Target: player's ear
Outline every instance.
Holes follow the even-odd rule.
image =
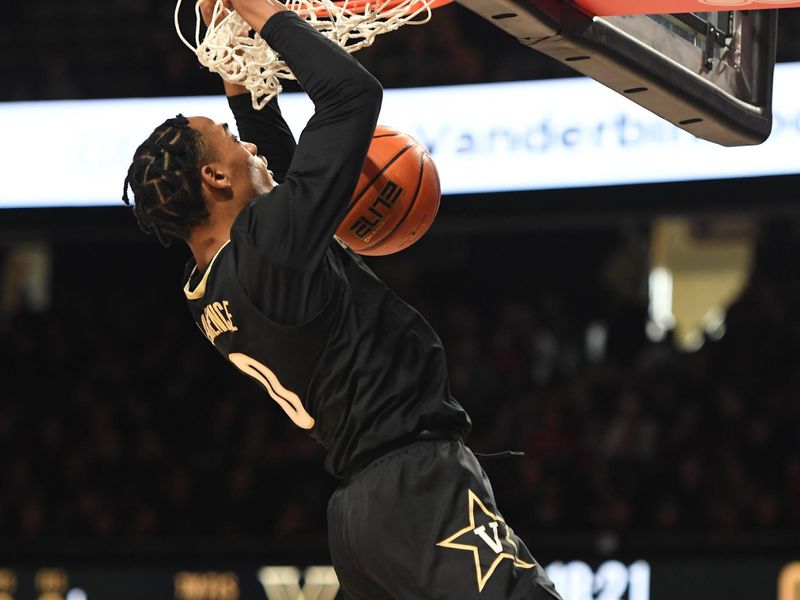
[[[233,187],[230,179],[226,173],[213,164],[206,164],[201,167],[200,171],[202,180],[205,186],[206,186],[212,190],[229,190]]]

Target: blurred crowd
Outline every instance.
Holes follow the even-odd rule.
[[[469,409],[475,425],[470,445],[481,451],[523,450],[526,456],[485,460],[503,512],[518,531],[707,531],[776,530],[800,526],[800,373],[800,286],[787,257],[800,252],[800,226],[770,227],[763,237],[751,283],[728,313],[727,334],[692,354],[676,351],[668,339],[654,344],[645,338],[646,296],[631,285],[625,294],[610,274],[626,263],[631,282],[643,282],[646,250],[618,232],[544,232],[458,240],[453,252],[426,251],[414,258],[382,259],[374,267],[438,329],[447,350],[453,394]],[[322,471],[322,451],[254,384],[223,361],[194,328],[180,295],[180,249],[168,251],[144,243],[113,246],[101,254],[92,246],[57,248],[51,309],[40,313],[25,311],[0,319],[0,361],[3,371],[0,404],[0,537],[81,536],[133,537],[216,535],[323,540],[325,505],[336,481]]]
[[[0,18],[0,69],[4,76],[0,100],[71,99],[212,94],[220,91],[219,82],[200,67],[194,55],[179,42],[173,27],[174,2],[147,0],[132,2],[121,0],[83,0],[78,2],[36,1],[7,3]],[[358,53],[359,59],[388,87],[420,86],[548,78],[575,74],[561,64],[523,46],[511,37],[464,8],[452,4],[436,10],[433,20],[424,27],[405,27],[378,40],[375,45]],[[778,43],[778,61],[800,61],[800,9],[782,10]],[[193,1],[186,0],[181,15],[184,35],[193,38],[194,26]]]

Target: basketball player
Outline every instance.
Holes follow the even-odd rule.
[[[184,293],[198,328],[224,357],[256,381],[297,426],[304,429],[327,449],[326,469],[343,480],[328,506],[330,550],[345,598],[352,600],[473,599],[559,599],[546,575],[498,512],[489,482],[464,440],[470,429],[469,417],[450,395],[445,357],[439,338],[422,317],[387,288],[357,256],[332,238],[357,181],[376,123],[382,96],[381,85],[350,56],[275,0],[233,0],[229,4],[285,59],[316,107],[296,146],[275,101],[259,112],[252,109],[246,91],[226,83],[229,103],[244,141],[239,140],[223,125],[202,117],[168,119],[137,149],[126,179],[124,201],[130,184],[135,196],[134,212],[142,228],[165,242],[168,236],[185,240],[193,255],[186,272]]]

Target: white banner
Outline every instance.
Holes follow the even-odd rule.
[[[775,175],[800,173],[800,63],[785,63],[776,67],[774,93],[775,128],[768,141],[757,147],[725,148],[697,139],[597,83],[586,78],[393,90],[386,91],[380,122],[411,133],[429,148],[439,169],[444,194],[460,194]],[[158,123],[175,114],[203,115],[234,125],[224,97],[213,97],[0,103],[0,129],[3,133],[0,162],[9,174],[0,190],[0,208],[105,205],[118,205],[123,182],[134,151]],[[303,94],[283,94],[279,101],[293,131],[298,135],[313,110],[310,102]]]

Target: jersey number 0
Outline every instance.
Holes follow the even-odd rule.
[[[262,363],[247,355],[240,353],[232,353],[227,356],[237,368],[257,381],[264,387],[269,394],[281,407],[295,424],[302,429],[311,429],[315,423],[313,417],[305,410],[299,397],[293,392],[284,387],[280,382],[274,372]]]

